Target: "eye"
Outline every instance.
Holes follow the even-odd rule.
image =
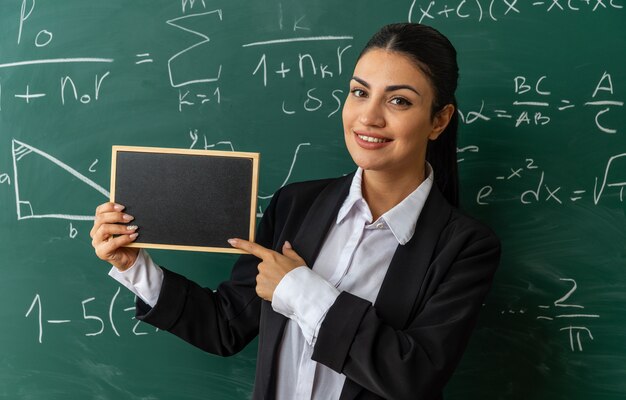
[[[406,99],[402,97],[395,97],[390,100],[390,101],[393,105],[404,106],[409,106],[413,104]]]
[[[366,92],[363,90],[359,88],[354,88],[349,92],[355,97],[364,97],[366,96]]]

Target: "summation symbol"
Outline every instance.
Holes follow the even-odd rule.
[[[200,46],[206,45],[211,40],[207,35],[183,26],[182,23],[186,20],[194,18],[202,18],[208,15],[215,14],[218,16],[220,21],[222,21],[222,10],[219,9],[211,11],[187,15],[166,21],[167,24],[174,27],[197,36],[201,38],[202,40],[187,48],[177,53],[168,60],[168,69],[171,86],[177,88],[192,84],[214,82],[219,80],[221,74],[222,64],[219,65],[216,75],[209,77],[203,77],[195,79],[179,80],[174,78],[173,65],[178,59]]]

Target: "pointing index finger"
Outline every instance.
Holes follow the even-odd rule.
[[[264,259],[269,256],[272,251],[256,243],[251,242],[243,239],[229,239],[228,242],[234,247],[247,252],[259,258]]]

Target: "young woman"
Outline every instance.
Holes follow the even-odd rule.
[[[208,352],[227,356],[237,352],[259,334],[259,347],[253,399],[438,399],[461,357],[499,261],[500,242],[488,228],[458,211],[458,185],[456,155],[457,119],[455,93],[458,75],[455,49],[437,30],[418,24],[393,24],[384,27],[371,39],[359,57],[342,114],[346,146],[359,169],[346,177],[291,184],[276,192],[258,228],[257,244],[234,238],[229,243],[251,254],[241,256],[234,266],[230,280],[221,284],[216,291],[205,289],[175,273],[156,265],[145,251],[122,247],[137,238],[136,226],[124,226],[132,220],[119,204],[107,203],[98,207],[91,235],[97,256],[113,265],[110,274],[138,295],[137,318],[173,333]]]

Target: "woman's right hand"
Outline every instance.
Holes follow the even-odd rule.
[[[133,217],[123,212],[125,206],[109,202],[100,205],[96,209],[94,225],[90,232],[94,249],[97,256],[101,259],[110,263],[120,271],[124,271],[133,265],[137,257],[139,250],[138,248],[123,247],[133,242],[138,235],[136,225],[125,225],[134,219]]]

